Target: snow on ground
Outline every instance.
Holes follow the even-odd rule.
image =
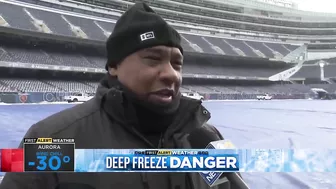
[[[237,147],[244,148],[336,148],[336,101],[300,100],[285,100],[259,101],[252,100],[248,101],[208,101],[203,103],[210,111],[212,116],[210,123],[215,125],[220,131],[224,137],[234,142]],[[0,148],[13,147],[18,146],[19,142],[29,127],[34,123],[52,114],[75,105],[66,103],[64,104],[30,104],[29,106],[15,105],[0,106]],[[331,189],[336,188],[336,173],[242,173],[243,177],[251,187],[251,189],[278,189],[282,188],[291,189],[301,188]]]

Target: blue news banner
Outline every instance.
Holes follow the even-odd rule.
[[[128,150],[92,149],[75,149],[75,172],[239,172],[330,172],[336,172],[336,150],[331,149],[327,150],[293,149],[286,150],[282,149],[237,149],[215,150],[211,149],[203,150],[169,150],[165,149],[155,150]]]

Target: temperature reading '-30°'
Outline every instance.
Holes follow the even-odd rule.
[[[63,162],[64,163],[69,163],[70,161],[70,157],[68,156],[63,156],[62,160],[60,157],[60,156],[53,155],[52,157],[51,155],[49,159],[48,156],[37,156],[37,158],[35,158],[39,161],[39,165],[36,167],[37,169],[42,171],[47,169],[47,167],[51,170],[55,171],[59,170]]]

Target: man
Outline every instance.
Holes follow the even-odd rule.
[[[25,137],[75,138],[76,148],[97,149],[106,148],[110,149],[165,148],[183,148],[183,138],[191,130],[204,125],[210,117],[209,112],[201,105],[201,101],[194,100],[181,97],[179,90],[182,80],[183,52],[180,35],[149,7],[143,3],[137,3],[125,13],[118,21],[112,34],[107,41],[108,60],[106,67],[108,73],[99,85],[95,98],[87,102],[51,116],[32,126],[28,131]],[[98,189],[112,189],[116,188],[125,189],[200,189],[209,188],[197,173],[39,173],[19,174],[9,173],[4,178],[0,186],[1,189],[50,189],[85,188],[80,183]],[[229,183],[220,188],[230,188]],[[209,126],[216,132],[220,135],[215,128]]]

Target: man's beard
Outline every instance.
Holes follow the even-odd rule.
[[[123,92],[123,94],[127,101],[129,101],[135,105],[139,106],[153,112],[157,114],[164,115],[171,114],[175,113],[178,109],[180,104],[181,94],[178,90],[177,94],[173,97],[172,102],[165,104],[154,103],[148,100],[148,96],[140,96],[138,95],[120,82],[116,76],[112,76],[108,74],[107,75],[107,84],[109,88],[115,88]]]
[[[155,103],[148,100],[148,96],[140,96],[136,94],[132,91],[130,90],[126,87],[121,84],[121,86],[126,98],[136,105],[140,106],[148,110],[156,113],[161,115],[172,114],[177,111],[180,103],[181,93],[179,92],[174,96],[173,97],[171,102],[169,103]]]

